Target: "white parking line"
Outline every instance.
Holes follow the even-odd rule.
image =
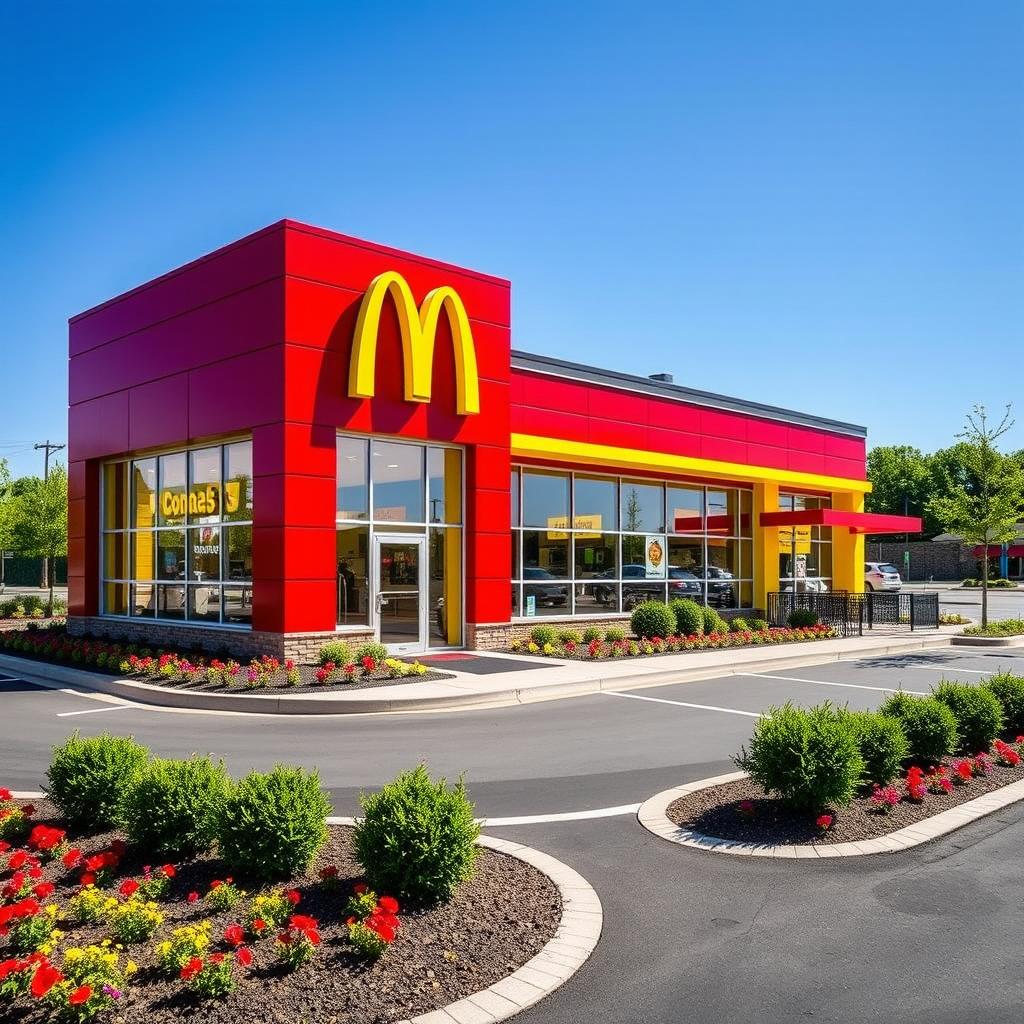
[[[69,717],[73,716],[131,709],[135,708],[135,705],[129,704],[118,704],[104,707],[73,711],[61,713],[57,713],[56,717]]]
[[[567,822],[597,819],[618,816],[635,815],[640,807],[638,803],[582,811],[564,812],[508,817],[477,818],[477,822],[481,827],[488,828],[507,826]],[[354,825],[358,820],[353,816],[331,816],[326,819],[329,824]]]
[[[793,677],[763,673],[735,673],[735,675],[745,677],[770,679],[796,682],[827,686],[839,687],[881,692],[903,692],[913,695],[929,696],[930,694],[923,691],[906,690],[899,687],[889,687],[871,686],[863,684],[855,684]]]
[[[749,717],[758,718],[762,717],[762,713],[757,713],[718,706],[706,705],[653,697],[638,694],[615,691],[600,691],[603,695],[613,696],[637,700],[646,701],[695,709],[719,712]]]
[[[959,672],[968,674],[989,675],[995,674],[994,670],[975,670],[963,668],[953,665],[938,665],[934,666],[916,665],[903,665],[899,669],[906,669],[939,672]]]

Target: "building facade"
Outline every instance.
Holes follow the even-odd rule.
[[[688,596],[729,611],[763,608],[772,590],[862,590],[865,532],[919,530],[919,520],[865,514],[865,428],[681,387],[665,379],[615,373],[512,349],[509,281],[284,220],[75,317],[70,322],[69,497],[69,630],[173,644],[310,657],[328,637],[378,638],[397,654],[499,646],[540,620],[604,623],[623,620],[638,601]]]

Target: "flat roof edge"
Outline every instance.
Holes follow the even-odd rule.
[[[735,412],[866,439],[867,427],[743,399],[726,396],[648,378],[513,349],[511,355],[512,368],[678,401],[724,411]]]

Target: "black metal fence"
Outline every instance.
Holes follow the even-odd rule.
[[[798,609],[806,609],[814,613],[820,622],[831,626],[842,636],[863,635],[864,630],[877,627],[918,629],[939,627],[939,593],[879,592],[853,594],[843,591],[825,592],[786,592],[768,593],[767,619],[772,626],[786,626],[792,612]]]

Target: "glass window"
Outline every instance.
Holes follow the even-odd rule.
[[[338,436],[336,452],[336,515],[337,519],[364,520],[368,518],[369,496],[367,461],[368,457],[368,442],[364,439],[342,436]]]
[[[187,456],[183,452],[159,457],[159,477],[160,485],[158,519],[159,525],[177,525],[185,522],[187,506],[186,490],[187,486]]]
[[[373,516],[375,520],[399,522],[424,522],[424,448],[414,445],[373,441],[370,446],[373,489]]]
[[[707,524],[708,535],[725,536],[735,536],[737,528],[737,492],[733,489],[708,489],[706,500]]]
[[[253,499],[252,445],[250,440],[226,445],[224,449],[224,498],[223,503],[224,519],[232,521],[244,521],[252,519]]]
[[[171,580],[184,579],[186,568],[185,530],[170,529],[157,531],[157,578],[163,580]]]
[[[461,530],[432,528],[429,532],[429,646],[458,646],[462,641],[462,543]]]
[[[575,588],[574,610],[575,614],[584,615],[588,614],[605,615],[618,611],[618,583],[611,581],[597,583],[577,584]]]
[[[186,597],[184,585],[164,585],[157,587],[157,618],[180,619],[185,619],[185,603]]]
[[[702,533],[704,529],[704,489],[700,487],[669,485],[667,493],[668,511],[668,527],[670,532],[678,533]]]
[[[103,536],[103,574],[105,578],[115,580],[123,580],[131,578],[129,562],[129,543],[130,533],[108,533]]]
[[[131,534],[132,541],[131,546],[132,555],[131,572],[127,574],[128,578],[136,580],[151,580],[155,578],[155,544],[156,532],[152,530],[140,530]]]
[[[523,525],[527,527],[544,527],[563,530],[568,530],[569,502],[569,475],[529,470],[524,470],[522,474],[523,502]]]
[[[194,450],[189,453],[189,522],[194,523],[209,523],[218,521],[221,513],[221,447]]]
[[[738,578],[740,574],[740,554],[739,541],[709,537],[707,547],[708,574],[710,579],[716,569],[719,576],[726,574],[734,578]]]
[[[747,490],[739,490],[740,506],[740,516],[739,535],[748,538],[753,536],[753,506],[752,502],[753,496],[751,491]]]
[[[570,585],[567,581],[557,583],[525,583],[523,587],[523,614],[530,617],[535,616],[566,615],[570,613],[569,593]]]
[[[156,501],[157,471],[155,458],[135,461],[132,470],[132,513],[131,526],[135,528],[150,528],[154,525],[156,516]]]
[[[598,578],[617,579],[617,536],[612,534],[576,532],[574,536],[575,579],[587,579]]]
[[[134,584],[131,588],[131,596],[130,615],[137,617],[155,617],[155,586],[151,584]]]
[[[577,476],[575,480],[575,498],[573,510],[573,529],[597,532],[604,531],[614,531],[618,529],[618,510],[615,479]]]
[[[668,540],[668,562],[670,569],[676,569],[691,572],[700,579],[704,576],[704,542],[702,537],[688,538],[681,538],[670,536]]]
[[[511,525],[517,528],[520,524],[519,508],[520,504],[520,474],[518,469],[514,468],[511,473],[511,484],[510,488],[511,504]]]
[[[664,532],[664,489],[662,485],[623,480],[621,487],[621,527],[624,531],[658,533]]]
[[[219,587],[193,585],[188,587],[188,619],[196,621],[220,622],[220,609],[221,591]]]
[[[443,448],[429,448],[427,452],[428,496],[429,507],[427,520],[431,523],[442,523],[457,524],[461,522],[462,486],[462,456],[460,450]]]
[[[369,588],[368,577],[369,555],[369,526],[338,528],[336,538],[337,576],[337,624],[342,625],[367,625],[369,621]]]
[[[622,611],[632,611],[637,605],[647,601],[666,601],[666,584],[662,582],[639,580],[628,580],[624,579],[622,585]]]
[[[129,505],[128,486],[128,463],[120,462],[103,466],[103,486],[104,530],[125,530],[128,526],[128,509]]]
[[[638,577],[646,577],[645,537],[641,535],[623,535],[621,539],[622,556],[621,565],[621,578]]]
[[[251,625],[252,617],[252,585],[243,587],[227,586],[223,588],[223,622],[240,625]]]
[[[232,526],[225,529],[226,561],[224,567],[225,578],[229,580],[252,580],[252,526]]]
[[[511,579],[516,580],[521,579],[520,572],[521,572],[520,563],[520,544],[521,536],[518,531],[513,531],[512,538],[512,551],[511,574]]]
[[[568,535],[560,532],[538,531],[524,531],[522,535],[523,563],[523,579],[567,579],[569,574],[569,544]]]
[[[103,587],[103,613],[110,615],[128,615],[128,583],[105,583]]]
[[[219,581],[221,577],[221,561],[220,528],[214,525],[188,529],[189,546],[188,579],[203,582]]]

